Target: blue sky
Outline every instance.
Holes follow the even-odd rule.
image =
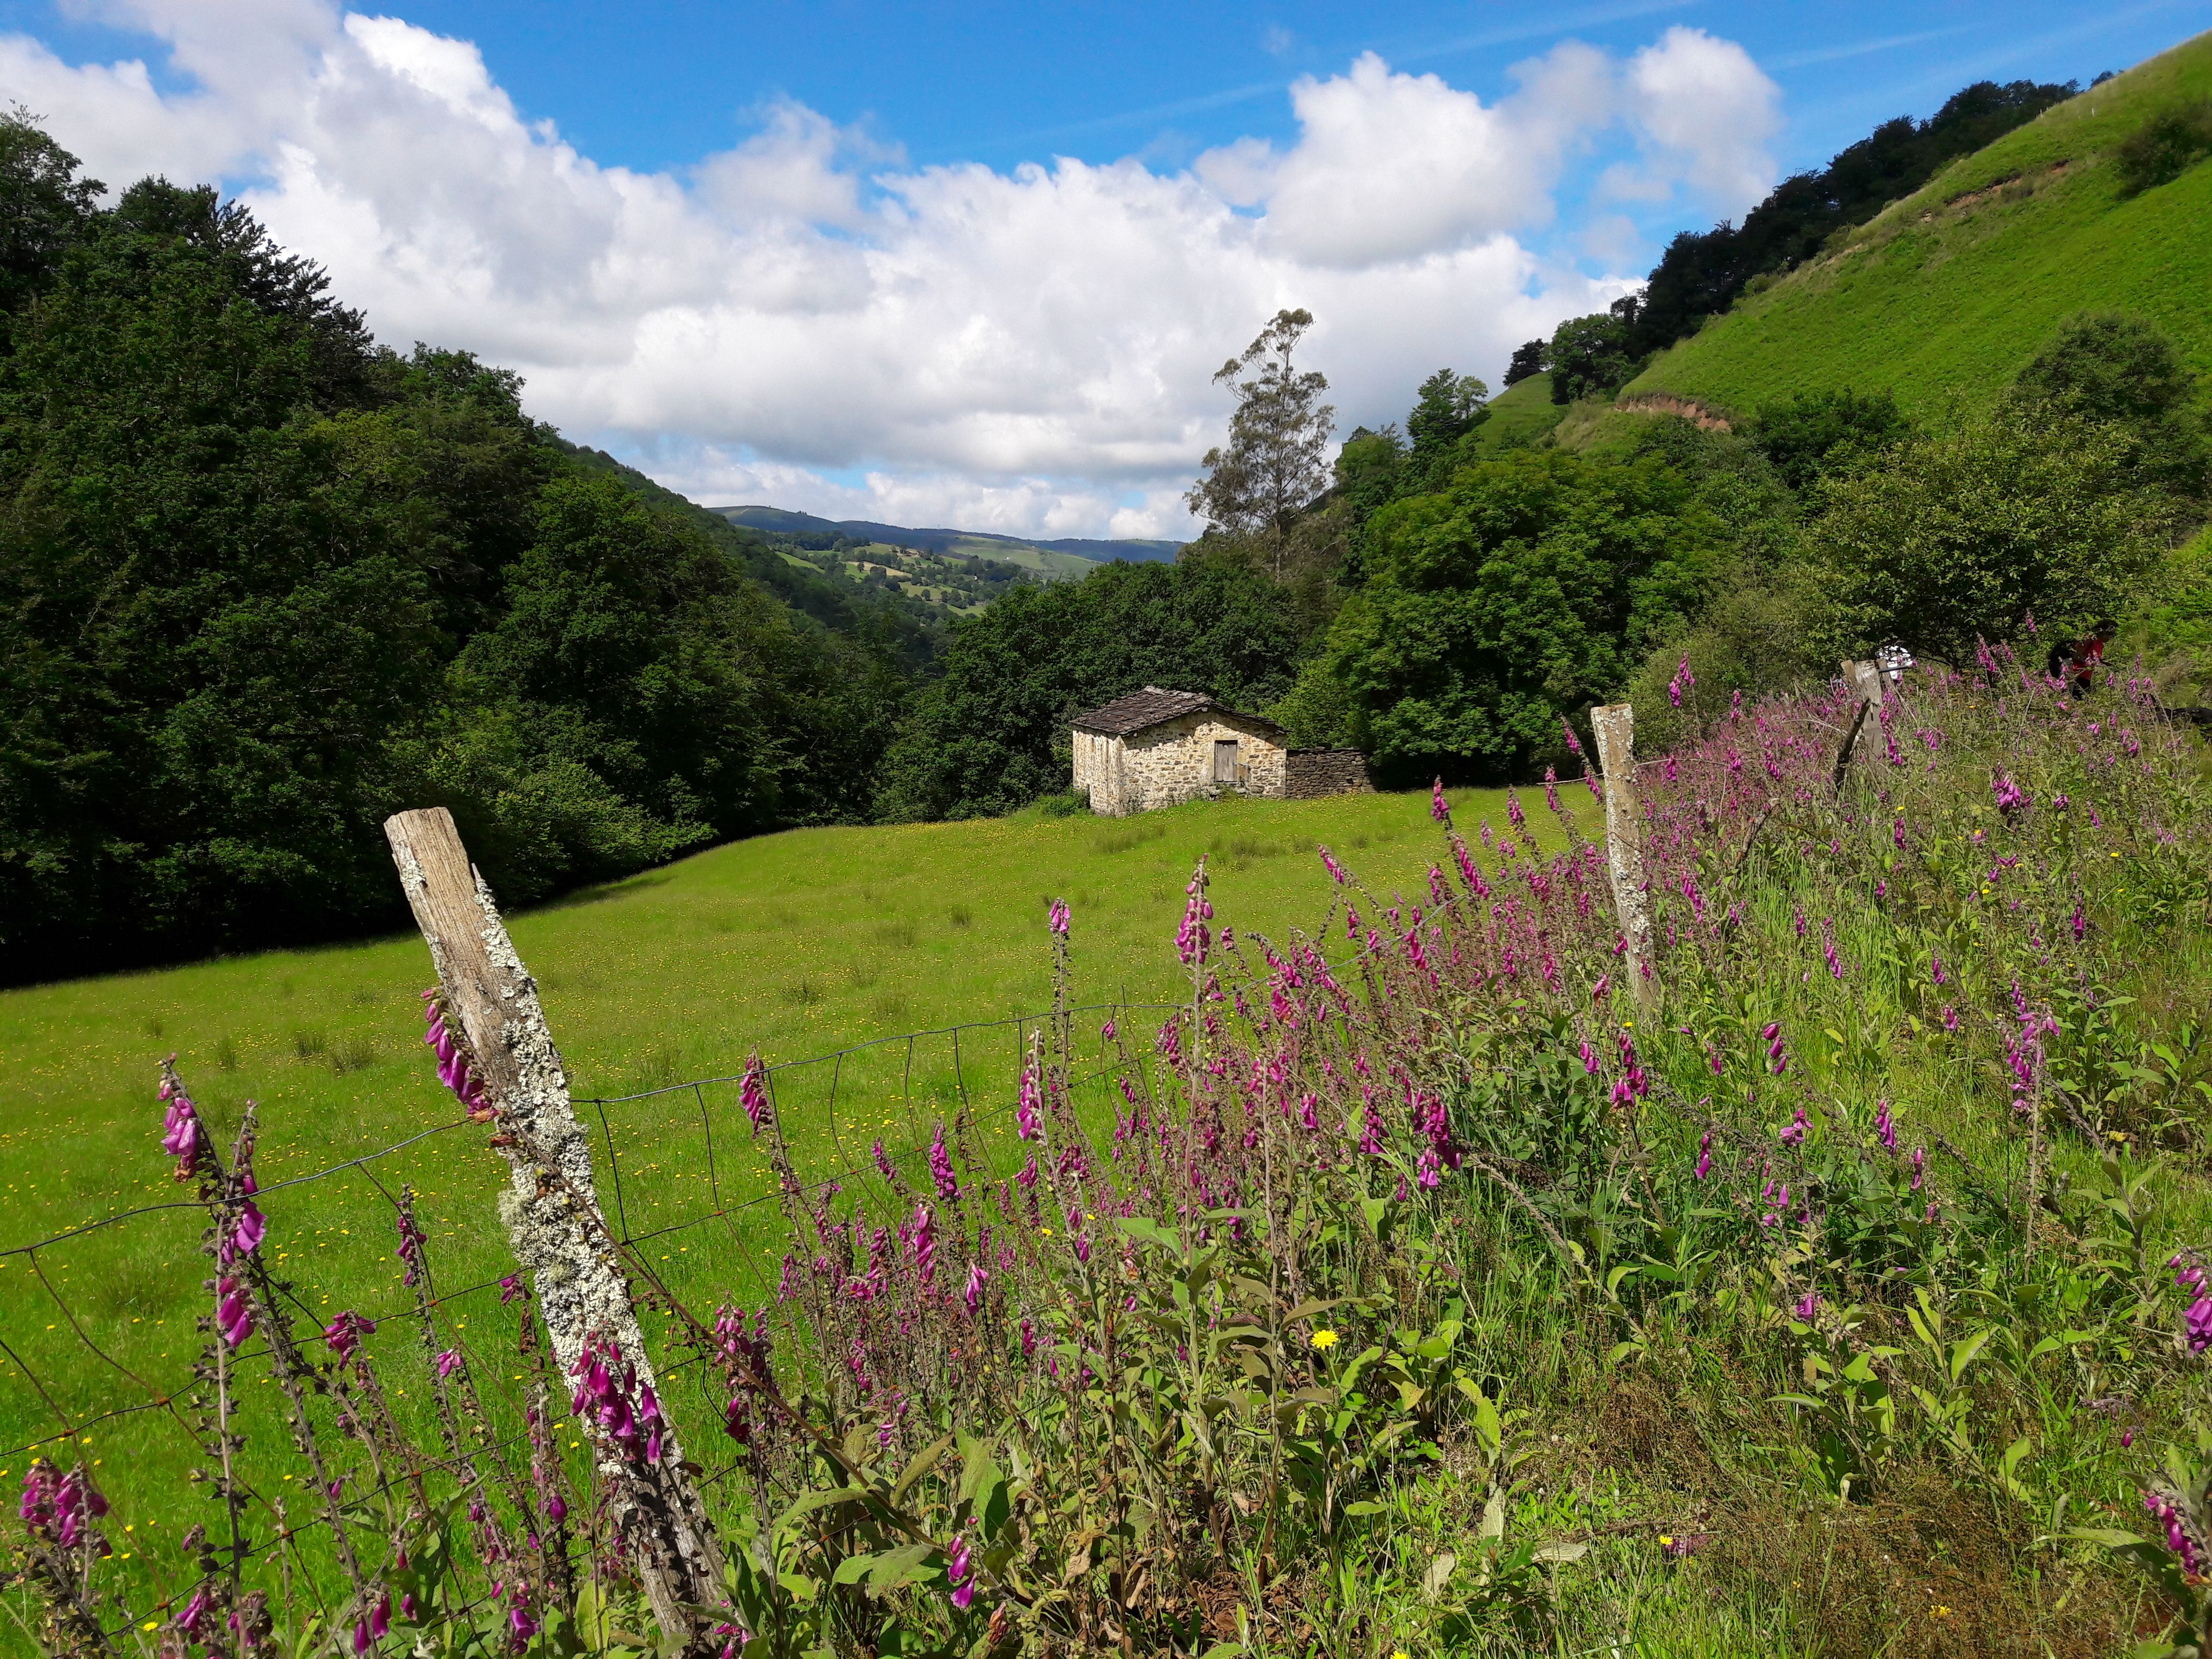
[[[1513,343],[1622,291],[1674,231],[1741,212],[1780,175],[1814,165],[1894,113],[1926,114],[1972,79],[2090,80],[2212,26],[2212,0],[2143,0],[2114,6],[1950,0],[1844,6],[1655,3],[1324,6],[539,4],[422,0],[349,15],[328,0],[0,0],[0,94],[22,100],[112,184],[148,171],[222,180],[332,274],[387,339],[465,344],[524,371],[538,411],[704,500],[762,499],[841,514],[1064,533],[1181,533],[1177,493],[1227,410],[1204,380],[1280,303],[1307,303],[1322,319],[1311,343],[1349,423],[1399,413],[1421,374],[1443,362],[1495,377]]]

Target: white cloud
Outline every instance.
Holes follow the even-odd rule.
[[[1708,203],[1732,214],[1747,209],[1764,196],[1774,182],[1775,165],[1767,147],[1780,129],[1779,90],[1738,44],[1717,39],[1698,29],[1674,26],[1656,43],[1636,52],[1628,68],[1632,115],[1653,144],[1659,166],[1676,171]]]
[[[1512,347],[1628,287],[1538,252],[1563,166],[1606,134],[1637,149],[1621,193],[1692,191],[1730,205],[1770,175],[1774,90],[1737,46],[1679,28],[1625,63],[1571,42],[1518,68],[1516,91],[1494,103],[1364,55],[1340,76],[1301,80],[1291,92],[1300,136],[1280,149],[1252,140],[1212,150],[1184,172],[1063,159],[1003,173],[977,165],[907,167],[896,151],[788,100],[764,106],[755,137],[678,174],[602,167],[516,109],[475,47],[391,17],[346,15],[317,0],[261,0],[246,19],[229,0],[118,0],[99,15],[155,37],[189,91],[163,92],[142,62],[70,66],[29,36],[0,36],[0,93],[46,113],[52,131],[113,185],[156,169],[179,179],[248,179],[244,197],[283,241],[319,259],[386,340],[463,345],[524,373],[532,410],[705,500],[760,500],[841,515],[1066,535],[1183,533],[1180,492],[1227,413],[1210,373],[1279,307],[1304,305],[1319,317],[1306,356],[1329,373],[1347,423],[1399,414],[1420,378],[1443,363],[1494,375]],[[1567,234],[1561,247],[1613,260],[1633,251],[1616,217]]]

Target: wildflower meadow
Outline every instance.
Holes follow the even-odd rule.
[[[721,1285],[679,1275],[649,1236],[600,1219],[574,1165],[538,1152],[436,993],[425,999],[422,1060],[454,1095],[460,1135],[499,1146],[537,1184],[482,1224],[526,1241],[529,1206],[569,1206],[628,1298],[603,1307],[550,1257],[501,1261],[465,1341],[449,1308],[441,1249],[397,1190],[386,1242],[406,1292],[396,1310],[327,1307],[260,1199],[254,1113],[218,1137],[177,1068],[149,1079],[140,1158],[167,1161],[205,1216],[199,1364],[169,1413],[196,1445],[191,1528],[128,1575],[115,1559],[133,1512],[179,1502],[67,1449],[22,1469],[13,1623],[46,1651],[164,1655],[799,1655],[1657,1653],[2193,1654],[2212,1639],[2203,1557],[2212,1544],[2212,1236],[2202,1152],[2212,1049],[2203,1031],[2211,795],[2201,741],[2127,680],[2081,698],[1999,648],[1965,672],[1917,668],[1869,703],[1843,684],[1755,702],[1707,699],[1684,664],[1670,690],[1691,733],[1635,770],[1635,883],[1592,836],[1596,778],[1551,779],[1470,824],[1436,791],[1425,883],[1380,892],[1330,848],[1316,861],[1312,927],[1268,938],[1218,908],[1204,859],[1183,887],[1174,995],[1151,1007],[1092,994],[1120,966],[1087,957],[1084,909],[1055,901],[1036,927],[1040,1015],[944,1111],[822,1173],[757,1056],[732,1081],[747,1146],[774,1175]]]

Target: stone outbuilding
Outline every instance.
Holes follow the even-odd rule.
[[[1073,720],[1073,783],[1076,791],[1086,793],[1093,812],[1116,817],[1231,793],[1282,799],[1370,789],[1364,758],[1355,751],[1292,750],[1284,731],[1269,720],[1230,708],[1208,695],[1147,686]]]

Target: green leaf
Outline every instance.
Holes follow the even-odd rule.
[[[838,1487],[811,1490],[801,1495],[775,1522],[775,1532],[781,1534],[787,1530],[793,1522],[817,1510],[846,1503],[863,1501],[864,1489],[857,1487]]]
[[[1483,1516],[1477,1535],[1486,1540],[1504,1539],[1506,1518],[1502,1493],[1494,1488],[1486,1499]]]
[[[915,1456],[891,1490],[890,1501],[895,1504],[902,1502],[906,1493],[916,1481],[933,1469],[944,1452],[952,1443],[954,1437],[948,1432]]]
[[[2017,1499],[2025,1501],[2030,1494],[2025,1486],[2017,1480],[2015,1472],[2020,1463],[2032,1451],[2032,1443],[2027,1437],[2021,1437],[2002,1455],[2000,1465],[2000,1480],[2008,1494]]]
[[[935,1544],[926,1541],[908,1545],[876,1556],[869,1577],[869,1593],[879,1598],[918,1580],[933,1576],[937,1567],[932,1559],[941,1553]]]
[[[1951,1379],[1955,1384],[1995,1333],[1995,1327],[1985,1327],[1972,1335],[1954,1345],[1948,1369]]]

